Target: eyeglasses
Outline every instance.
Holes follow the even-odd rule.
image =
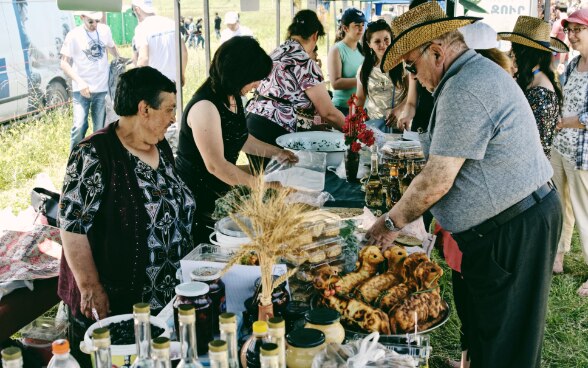
[[[433,43],[429,43],[421,52],[421,54],[409,65],[405,64],[405,70],[410,73],[414,75],[418,74],[417,73],[416,64],[418,60],[422,57],[427,50],[432,44]]]
[[[101,21],[99,20],[88,19],[88,21],[87,19],[88,24],[92,25],[90,24],[98,23]]]
[[[575,28],[564,28],[564,30],[563,30],[565,34],[577,34],[581,32],[586,29],[588,29],[585,27],[579,27]]]

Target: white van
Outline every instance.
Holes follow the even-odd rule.
[[[65,103],[69,98],[68,89],[68,79],[60,68],[60,50],[66,35],[75,23],[71,12],[64,12],[59,10],[55,0],[0,0],[0,69],[0,122],[22,117],[35,112],[44,107],[50,107]]]

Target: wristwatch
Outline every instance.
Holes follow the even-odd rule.
[[[385,216],[385,221],[384,223],[387,229],[392,232],[400,232],[401,230],[401,228],[395,226],[394,222],[392,220],[389,216],[389,213],[386,213]]]

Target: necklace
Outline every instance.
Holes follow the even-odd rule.
[[[536,75],[542,71],[538,68],[533,70],[532,71],[533,75]]]
[[[96,30],[96,36],[97,36],[96,40],[91,37],[90,34],[86,28],[84,28],[85,31],[89,39],[95,44],[100,45],[99,33],[97,29]]]

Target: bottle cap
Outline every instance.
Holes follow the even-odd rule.
[[[204,295],[209,292],[209,286],[202,282],[195,281],[193,282],[183,283],[176,286],[175,291],[177,295],[188,297],[194,297]]]
[[[178,314],[184,316],[191,316],[195,315],[195,313],[194,306],[190,304],[183,304],[178,306]]]
[[[154,338],[152,342],[152,345],[154,349],[168,349],[170,346],[170,342],[169,338],[165,337],[156,337],[158,338]]]
[[[325,337],[324,333],[316,329],[308,328],[303,328],[301,329],[297,329],[291,332],[286,336],[286,340],[289,345],[294,347],[305,348],[309,348],[318,346],[325,343]]]
[[[52,350],[53,354],[61,354],[68,353],[70,350],[70,346],[68,340],[64,339],[57,339],[59,340],[55,340],[52,344]]]
[[[256,333],[260,334],[263,333],[267,333],[268,329],[268,325],[267,322],[263,321],[257,321],[253,323],[253,331],[254,335]]]
[[[92,333],[92,338],[95,339],[100,339],[109,338],[110,336],[110,332],[108,328],[107,327],[103,327],[101,328],[96,328]]]
[[[279,352],[278,345],[274,343],[263,343],[260,350],[262,356],[278,356]]]
[[[225,341],[221,340],[214,340],[209,343],[209,351],[214,352],[226,352],[228,349],[227,344]]]
[[[137,303],[133,305],[133,312],[136,313],[150,313],[150,304],[148,303]]]
[[[305,315],[305,320],[311,324],[320,325],[328,325],[337,322],[340,318],[340,314],[336,311],[331,309],[325,308],[317,308],[307,312]]]
[[[234,313],[226,312],[228,313],[224,313],[220,314],[219,318],[219,322],[222,323],[232,323],[236,322],[236,316]]]
[[[285,322],[283,318],[279,317],[273,317],[268,320],[268,324],[270,328],[285,328]]]
[[[12,360],[16,360],[22,358],[22,354],[21,350],[17,347],[10,347],[3,349],[1,352],[2,359],[7,361]]]

